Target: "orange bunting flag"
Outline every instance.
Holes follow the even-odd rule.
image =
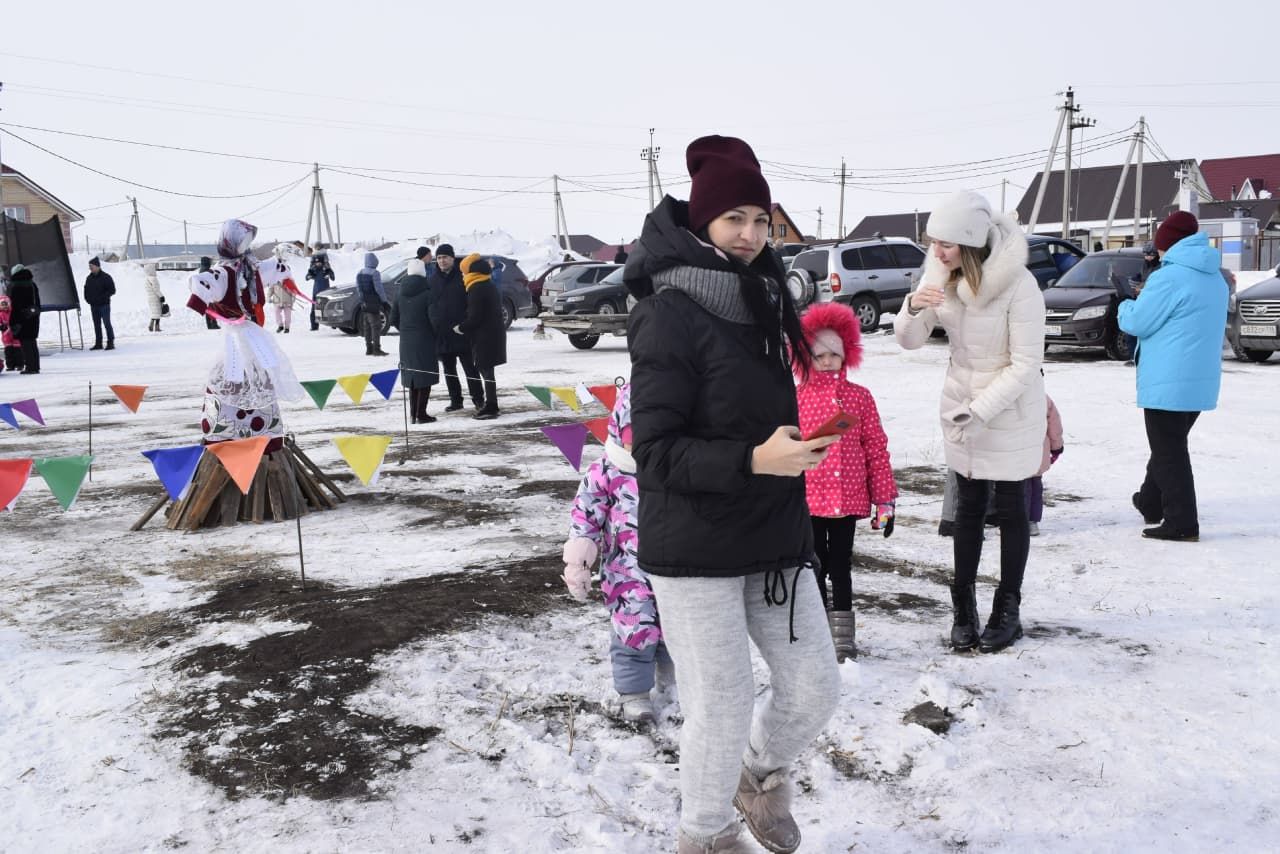
[[[612,411],[616,401],[618,389],[615,385],[598,385],[588,387],[588,390],[607,410]]]
[[[266,435],[252,438],[211,443],[205,447],[211,453],[216,456],[243,494],[248,493],[269,439]]]
[[[601,417],[585,421],[585,425],[591,433],[601,444],[605,444],[608,438],[608,433],[610,417]]]
[[[117,385],[109,386],[120,402],[129,412],[136,414],[148,387],[141,385]]]

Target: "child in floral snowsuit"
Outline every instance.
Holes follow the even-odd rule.
[[[615,689],[620,696],[623,717],[634,722],[652,722],[655,716],[649,691],[655,686],[656,671],[661,671],[663,683],[668,682],[673,668],[662,637],[654,595],[647,577],[637,564],[637,517],[638,491],[631,449],[630,384],[621,387],[610,419],[605,454],[589,467],[578,490],[571,513],[570,538],[564,545],[565,581],[571,593],[580,601],[587,600],[596,557],[600,555],[601,590],[611,614],[612,632],[610,655]]]

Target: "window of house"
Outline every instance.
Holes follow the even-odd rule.
[[[27,206],[23,205],[21,206],[6,206],[4,209],[4,215],[8,218],[20,222],[28,222],[29,215]]]
[[[778,236],[779,236],[785,239],[787,235],[787,227],[785,223],[779,223],[778,226]]]

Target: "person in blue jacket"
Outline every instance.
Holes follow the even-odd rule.
[[[306,279],[313,281],[312,290],[313,303],[310,313],[310,331],[319,331],[319,325],[314,300],[323,291],[329,289],[334,278],[334,273],[329,264],[326,252],[317,251],[312,255]]]
[[[1150,452],[1145,479],[1131,500],[1146,522],[1157,525],[1143,530],[1143,536],[1162,540],[1197,541],[1200,535],[1193,474],[1188,448],[1188,435],[1201,412],[1216,409],[1220,389],[1223,334],[1227,313],[1228,291],[1220,272],[1220,252],[1211,246],[1193,214],[1177,210],[1162,222],[1154,237],[1162,265],[1150,273],[1138,298],[1121,302],[1118,311],[1119,329],[1137,338],[1137,405],[1143,409]]]
[[[375,356],[384,356],[389,355],[380,347],[380,338],[385,317],[390,313],[390,307],[379,270],[377,269],[378,259],[374,253],[368,251],[365,256],[365,265],[356,276],[357,290],[362,303],[360,314],[360,321],[366,344],[366,355]]]

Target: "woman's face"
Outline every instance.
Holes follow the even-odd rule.
[[[931,245],[931,252],[949,272],[960,268],[961,262],[961,247],[957,244],[934,240]]]
[[[752,205],[743,205],[724,212],[708,225],[708,235],[712,243],[723,252],[734,255],[748,264],[755,260],[766,244],[770,219],[769,213],[762,208]]]

